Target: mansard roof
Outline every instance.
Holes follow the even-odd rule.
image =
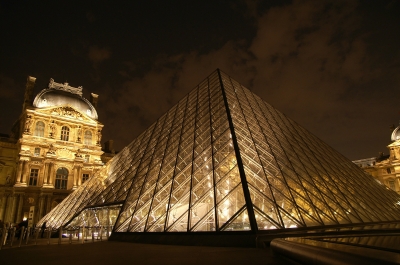
[[[60,106],[69,106],[85,114],[91,118],[97,120],[98,118],[97,112],[93,105],[85,98],[82,95],[82,87],[77,87],[79,88],[72,87],[67,83],[62,84],[54,82],[51,78],[49,83],[48,88],[43,89],[34,99],[33,106],[37,108],[44,108]]]

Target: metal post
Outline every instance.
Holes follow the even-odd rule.
[[[35,245],[37,245],[38,235],[39,237],[40,228],[36,228],[35,231],[36,229],[35,234]]]
[[[100,236],[100,241],[102,241],[103,225],[102,227],[101,225],[99,230]]]
[[[72,244],[72,232],[75,230],[70,230],[69,239],[69,244]]]
[[[11,239],[10,244],[10,248],[13,244],[13,243],[15,235],[16,227],[13,227],[11,233],[10,241]]]
[[[25,243],[27,246],[29,238],[31,230],[31,227],[27,227],[26,234],[26,238]]]
[[[19,243],[18,247],[21,247],[21,244],[24,236],[25,228],[23,225],[20,230],[21,230],[19,236]]]
[[[94,242],[94,236],[95,230],[94,229],[96,228],[92,227],[91,229],[92,233],[91,232],[92,236],[92,242]]]

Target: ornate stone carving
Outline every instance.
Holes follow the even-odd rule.
[[[76,158],[82,158],[81,150],[79,149],[78,149],[75,155]]]
[[[47,153],[49,155],[50,154],[51,155],[55,155],[56,154],[56,150],[54,146],[51,144],[49,147],[49,149]]]
[[[32,116],[30,115],[28,115],[25,123],[25,129],[24,133],[27,134],[29,134],[31,130],[31,126],[33,122]]]
[[[100,145],[101,143],[101,136],[102,138],[101,130],[98,130],[97,135],[97,145]]]
[[[49,136],[50,138],[54,138],[55,136],[55,130],[56,124],[55,126],[55,122],[54,120],[50,123],[49,124]]]
[[[52,89],[56,89],[65,91],[82,96],[82,91],[83,87],[81,86],[80,86],[77,88],[71,86],[66,82],[63,84],[55,82],[53,78],[51,78],[48,85],[48,88]]]
[[[81,137],[82,131],[81,126],[78,126],[77,131],[77,142],[80,143],[81,141]]]
[[[64,116],[72,118],[76,118],[81,120],[83,119],[83,115],[80,113],[74,110],[73,108],[69,107],[61,107],[53,109],[51,114],[62,116]]]
[[[56,154],[60,157],[58,158],[62,158],[73,159],[74,158],[74,154],[69,150],[65,148],[61,148],[63,149],[58,149],[56,152]]]

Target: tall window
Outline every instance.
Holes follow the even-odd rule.
[[[70,131],[69,127],[65,126],[63,126],[61,130],[61,140],[66,141],[70,140],[69,139],[69,131]]]
[[[66,168],[62,167],[58,169],[56,173],[55,186],[56,189],[67,189],[68,175],[68,171]]]
[[[84,158],[84,162],[89,163],[90,159],[90,155],[85,155]]]
[[[87,131],[89,130],[85,131],[84,138],[84,144],[88,145],[92,144],[92,135],[91,131]]]
[[[29,182],[29,186],[37,186],[38,176],[39,169],[31,169],[30,173]]]
[[[89,174],[83,174],[82,177],[82,184],[88,180],[89,178]]]
[[[36,124],[34,134],[34,136],[43,137],[44,137],[44,132],[45,124],[43,122],[39,121]]]

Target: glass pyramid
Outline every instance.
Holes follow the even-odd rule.
[[[400,196],[378,183],[353,163],[220,70],[216,70],[116,156],[95,176],[79,188],[41,220],[38,225],[46,221],[48,226],[58,227],[63,226],[113,225],[113,232],[188,232],[211,231],[258,231],[262,230],[317,227],[330,225],[359,224],[400,220]]]

